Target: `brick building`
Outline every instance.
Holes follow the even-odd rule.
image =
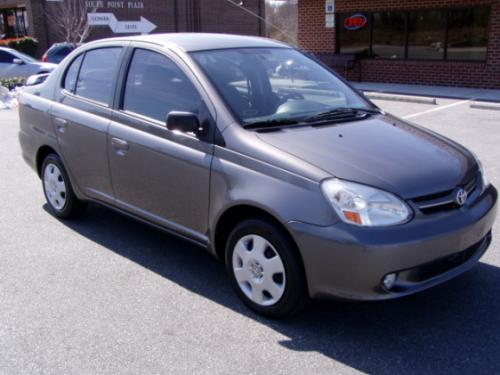
[[[96,23],[91,30],[90,37],[86,40],[93,40],[99,38],[123,35],[126,29],[132,35],[135,27],[150,32],[181,32],[187,31],[220,32],[240,34],[259,35],[265,35],[265,25],[257,18],[248,12],[264,17],[264,0],[246,0],[242,1],[224,0],[106,0],[86,0],[87,12],[97,14]],[[69,0],[0,0],[0,35],[4,38],[18,37],[26,35],[32,36],[38,39],[39,43],[38,53],[41,54],[52,44],[62,40],[47,16],[47,12],[54,12],[60,2]],[[106,15],[108,22],[103,21],[103,17],[98,15]]]
[[[407,1],[385,0],[299,0],[298,38],[300,45],[333,64],[340,59],[330,55],[339,54],[357,58],[351,69],[338,68],[342,75],[346,73],[349,79],[357,81],[442,85],[491,88],[500,89],[500,0],[423,0]]]

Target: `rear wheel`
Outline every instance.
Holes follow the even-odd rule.
[[[41,169],[41,175],[44,192],[50,211],[56,216],[63,219],[68,219],[80,215],[85,207],[85,203],[77,199],[71,186],[69,178],[59,157],[55,154],[49,154],[44,160]]]
[[[244,303],[258,313],[271,317],[277,318],[291,315],[301,310],[306,304],[308,300],[304,271],[298,254],[289,236],[278,226],[266,220],[258,219],[250,219],[242,222],[235,227],[229,236],[226,246],[226,266],[232,285]]]

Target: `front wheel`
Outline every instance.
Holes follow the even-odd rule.
[[[41,174],[44,193],[51,212],[56,216],[63,219],[68,219],[78,216],[84,210],[85,203],[77,199],[75,195],[64,167],[59,157],[55,154],[49,154],[44,160],[41,170]]]
[[[250,219],[242,222],[235,227],[229,236],[226,246],[226,266],[232,285],[244,303],[258,313],[275,318],[283,317],[294,314],[302,309],[308,301],[305,277],[301,261],[292,241],[283,229],[268,221],[260,219]]]

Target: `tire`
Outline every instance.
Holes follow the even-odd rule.
[[[268,220],[257,218],[242,221],[231,232],[226,243],[225,259],[226,267],[232,285],[238,295],[247,306],[258,313],[271,318],[281,318],[293,315],[302,310],[307,304],[309,299],[304,271],[299,254],[293,242],[284,230]]]
[[[41,177],[44,194],[49,208],[52,214],[57,217],[63,219],[69,219],[78,217],[84,210],[86,204],[78,199],[74,193],[67,173],[62,162],[58,155],[49,153],[43,161],[41,169]]]

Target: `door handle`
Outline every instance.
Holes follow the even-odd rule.
[[[129,146],[128,142],[119,138],[117,138],[113,137],[111,140],[112,147],[114,148],[116,153],[121,156],[125,155],[127,152],[129,148]]]
[[[56,117],[54,117],[54,121],[56,125],[57,130],[61,133],[64,133],[67,127],[68,123],[68,121],[62,118]]]

